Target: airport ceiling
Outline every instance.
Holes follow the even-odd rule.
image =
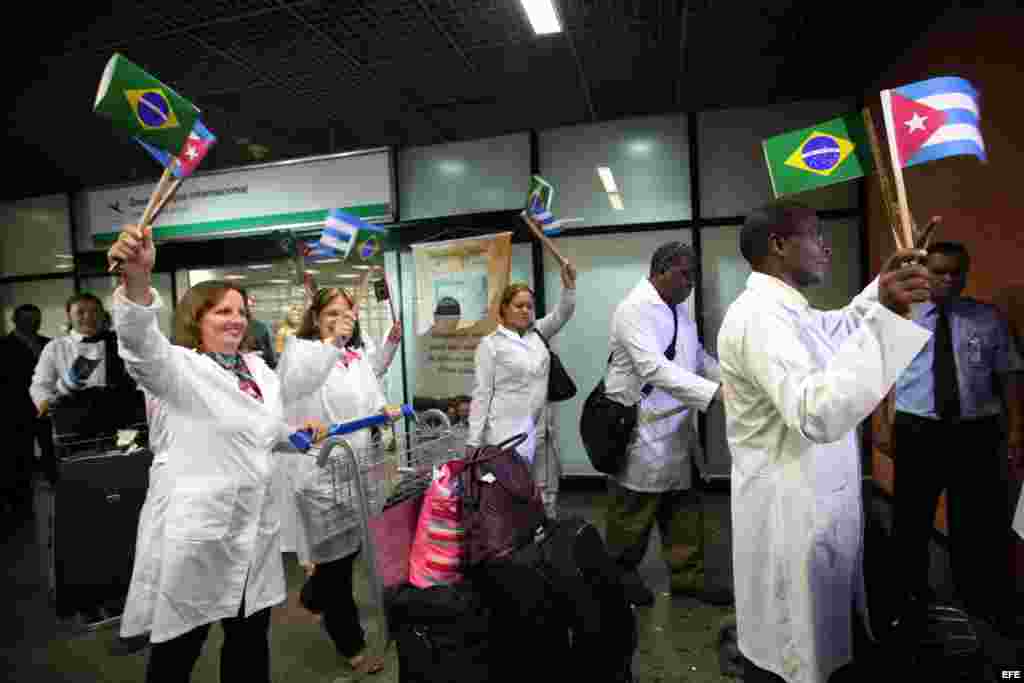
[[[856,95],[937,19],[959,3],[888,3],[883,14],[862,4],[812,0],[555,0],[565,30],[558,34],[535,36],[518,0],[181,0],[136,0],[111,3],[18,3],[20,17],[10,14],[6,44],[8,104],[4,200],[158,177],[158,167],[144,151],[91,110],[103,66],[115,51],[123,54],[194,102],[219,140],[201,170],[378,146],[431,144],[633,116],[764,104],[801,99]]]

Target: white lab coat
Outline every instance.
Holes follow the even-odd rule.
[[[699,340],[696,325],[688,315],[684,304],[677,305],[678,328],[675,359],[669,362],[664,353],[672,340],[674,322],[672,312],[646,277],[627,296],[617,307],[612,319],[610,344],[611,362],[605,378],[606,395],[624,405],[634,405],[640,400],[639,420],[623,471],[613,476],[622,487],[641,492],[660,492],[688,488],[692,485],[690,459],[698,456],[700,447],[690,409],[706,410],[717,390],[720,373],[717,362],[705,352]],[[647,416],[681,407],[688,406],[685,411],[650,422],[644,421]],[[645,383],[655,387],[648,396],[642,398],[641,389]]]
[[[851,660],[853,604],[866,617],[862,568],[862,513],[860,460],[855,428],[873,411],[928,339],[931,333],[878,304],[877,282],[870,285],[843,310],[824,312],[811,308],[803,295],[780,280],[755,272],[749,277],[746,289],[727,311],[718,337],[728,441],[733,460],[731,485],[735,589],[739,648],[755,665],[778,674],[791,683],[825,683],[832,672]]]
[[[361,540],[360,520],[352,481],[342,477],[343,469],[336,472],[332,463],[322,469],[316,463],[317,447],[306,454],[287,452],[281,454],[280,466],[285,496],[282,500],[283,516],[292,520],[294,536],[283,543],[294,548],[300,560],[323,563],[342,558],[358,550]],[[351,421],[380,413],[386,402],[373,368],[373,360],[363,349],[354,351],[360,356],[349,361],[347,367],[340,359],[329,373],[326,383],[318,390],[285,406],[286,419],[291,427],[298,428],[307,420],[318,420],[328,425]],[[357,452],[370,446],[370,430],[359,430],[344,437]],[[322,343],[299,340],[297,343],[318,345]]]
[[[1024,540],[1024,491],[1023,489],[1019,497],[1012,526],[1018,535]]]
[[[82,355],[99,362],[83,383],[84,387],[106,386],[106,346],[104,341],[83,343],[83,334],[72,332],[65,336],[54,338],[44,346],[36,365],[30,389],[30,395],[37,408],[44,400],[52,403],[58,396],[66,396],[80,388],[69,383],[68,373],[77,358]]]
[[[286,595],[271,475],[271,448],[287,435],[283,410],[284,401],[310,393],[321,385],[341,352],[323,345],[316,353],[284,352],[276,375],[255,353],[244,356],[264,399],[260,402],[240,390],[237,379],[208,357],[193,350],[171,345],[158,328],[157,314],[164,304],[154,289],[152,306],[134,304],[119,287],[115,292],[113,312],[121,353],[129,373],[151,398],[150,418],[156,426],[155,450],[147,501],[140,519],[135,564],[120,631],[126,638],[149,631],[151,643],[164,642],[207,623],[238,615],[244,597],[245,616],[284,601]]]
[[[549,343],[571,317],[575,308],[575,289],[564,288],[558,305],[553,312],[535,322],[533,328],[523,336],[502,326],[481,340],[475,354],[475,383],[471,400],[467,446],[495,445],[522,432],[528,437],[516,450],[530,464],[538,448],[546,448],[546,416],[550,361],[550,353],[536,332],[540,332]]]

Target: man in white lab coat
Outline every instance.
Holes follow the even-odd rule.
[[[854,609],[866,615],[862,569],[862,516],[860,459],[855,427],[873,411],[931,335],[905,317],[911,303],[928,299],[928,272],[912,261],[924,252],[902,251],[890,258],[879,277],[842,310],[823,312],[811,308],[800,290],[823,281],[831,253],[825,245],[814,210],[787,201],[753,212],[741,231],[740,250],[753,269],[745,290],[728,309],[718,336],[728,443],[733,459],[731,482],[735,587],[739,648],[748,661],[744,683],[785,680],[791,683],[823,683],[853,659]]]
[[[654,597],[635,571],[646,553],[652,528],[657,521],[662,541],[662,555],[669,568],[671,591],[719,604],[732,601],[728,591],[710,592],[704,586],[702,502],[693,487],[691,461],[699,447],[691,411],[706,410],[718,393],[718,363],[705,352],[698,338],[696,324],[688,317],[684,303],[696,282],[696,257],[688,245],[673,241],[658,248],[652,256],[649,277],[638,283],[616,309],[613,316],[610,345],[611,358],[605,380],[607,397],[624,405],[639,405],[638,422],[623,469],[610,478],[606,541],[612,557],[624,570],[631,603],[647,606],[653,603]],[[654,415],[666,415],[651,421]]]

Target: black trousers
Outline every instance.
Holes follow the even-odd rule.
[[[246,683],[271,683],[269,633],[271,609],[267,608],[244,618],[244,605],[238,616],[221,620],[224,637],[220,659],[220,680],[224,682],[239,681]],[[146,673],[146,683],[187,683],[207,637],[211,625],[206,624],[170,640],[152,645]]]
[[[1010,592],[1010,573],[1008,556],[1010,528],[1006,505],[1000,422],[997,417],[958,422],[931,420],[897,411],[895,416],[892,438],[895,468],[894,543],[897,555],[893,567],[900,567],[902,595],[928,596],[929,541],[932,535],[936,505],[943,488],[948,493],[946,510],[954,584],[958,595],[970,612],[983,616],[993,615]]]
[[[313,591],[322,606],[322,621],[338,652],[346,658],[356,657],[366,646],[365,635],[360,623],[359,613],[353,594],[353,580],[354,564],[359,552],[336,560],[318,565],[313,578]]]

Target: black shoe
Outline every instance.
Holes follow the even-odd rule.
[[[125,638],[118,636],[111,644],[108,649],[108,653],[113,656],[124,656],[139,653],[145,650],[150,645],[149,634],[142,634],[142,635]]]
[[[623,574],[622,582],[626,598],[630,603],[636,606],[647,607],[652,606],[655,601],[655,597],[652,591],[643,583],[638,574],[634,572]]]

